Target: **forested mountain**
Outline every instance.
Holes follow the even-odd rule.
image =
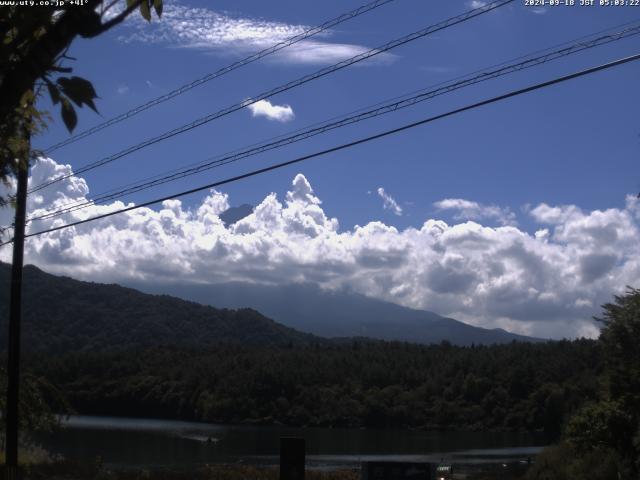
[[[425,344],[438,343],[445,340],[457,345],[507,343],[513,341],[539,341],[539,339],[512,334],[501,329],[486,329],[475,327],[453,319],[444,317],[432,312],[407,308],[352,292],[340,291],[328,291],[311,284],[295,284],[272,286],[243,283],[229,283],[213,285],[189,285],[185,284],[163,285],[137,284],[131,283],[132,287],[152,293],[165,293],[204,304],[229,308],[251,307],[289,327],[326,337],[364,337],[394,341],[406,341]]]
[[[444,340],[460,345],[506,343],[515,340],[527,341],[532,339],[511,334],[502,330],[480,329],[430,312],[413,310],[352,293],[326,291],[310,285],[294,285],[279,287],[239,284],[225,284],[212,287],[174,286],[169,289],[193,301],[162,295],[145,293],[121,286],[84,282],[48,274],[33,266],[26,266],[24,274],[24,349],[55,353],[82,350],[122,349],[172,344],[182,346],[205,347],[214,343],[240,342],[249,345],[284,345],[327,341],[301,331],[329,337],[361,337],[422,343],[438,343]],[[5,322],[8,314],[8,301],[10,266],[0,262],[0,321]],[[7,329],[0,329],[0,348],[3,348]],[[221,305],[232,309],[205,306],[200,304]]]
[[[253,310],[222,310],[170,297],[146,294],[116,285],[95,284],[51,275],[29,265],[25,270],[23,340],[25,368],[55,384],[79,413],[193,419],[217,422],[282,423],[291,425],[416,427],[424,428],[544,430],[557,435],[566,417],[601,388],[598,377],[602,364],[599,346],[595,341],[532,343],[514,342],[506,345],[459,347],[446,343],[430,346],[349,338],[331,341],[282,326]],[[0,316],[5,326],[8,310],[9,266],[0,263]],[[6,346],[6,327],[0,327],[0,342]]]
[[[427,346],[403,343],[353,341],[349,343],[282,347],[217,346],[206,349],[167,347],[128,352],[71,354],[54,358],[43,356],[29,359],[31,369],[58,385],[79,413],[193,419],[222,423],[284,424],[302,426],[399,427],[490,430],[542,430],[551,435],[558,434],[569,414],[596,395],[601,386],[598,377],[602,369],[601,351],[596,340],[579,340],[547,343],[516,343],[486,347],[456,347],[445,344]]]
[[[323,341],[278,324],[252,309],[231,310],[214,308],[167,296],[149,295],[122,286],[82,282],[69,278],[50,275],[33,266],[26,266],[24,271],[23,334],[23,350],[28,351],[40,351],[52,353],[122,349],[166,345],[204,347],[221,343],[238,343],[263,346],[297,344]],[[0,262],[0,349],[6,348],[7,323],[9,303],[10,266]]]

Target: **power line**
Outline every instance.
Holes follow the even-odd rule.
[[[640,26],[635,26],[613,34],[597,38],[588,42],[579,43],[557,51],[491,72],[485,72],[478,76],[452,85],[427,92],[423,91],[418,95],[362,113],[298,133],[264,145],[224,156],[212,157],[202,162],[196,163],[194,167],[174,170],[163,176],[155,176],[152,180],[141,183],[128,185],[123,189],[100,195],[92,199],[79,202],[74,202],[56,211],[30,218],[29,221],[53,218],[62,214],[78,210],[94,204],[134,193],[237,161],[244,158],[306,139],[333,129],[398,110],[455,90],[500,76],[542,64],[575,53],[640,33]]]
[[[375,0],[323,23],[318,26],[310,28],[297,35],[284,40],[278,43],[202,77],[138,106],[68,138],[45,149],[44,153],[48,154],[58,149],[94,134],[104,129],[128,119],[148,109],[165,102],[190,90],[241,67],[242,67],[320,33],[344,22],[396,0]]]
[[[564,82],[618,66],[640,59],[640,53],[594,67],[593,67],[517,90],[443,113],[376,134],[320,151],[229,178],[202,186],[180,192],[114,211],[26,235],[25,238],[37,236],[95,221],[148,206],[168,200],[188,195],[234,182],[278,169],[359,145],[404,131],[467,111]],[[10,240],[1,244],[0,247],[14,242]]]
[[[600,40],[600,36],[594,40],[595,35],[602,35],[617,29],[638,23],[639,19],[631,21],[584,36],[524,55],[472,72],[432,85],[428,87],[388,99],[366,107],[316,123],[306,127],[259,142],[216,156],[211,157],[203,161],[194,162],[183,167],[177,168],[117,187],[103,192],[89,201],[75,202],[65,205],[71,207],[79,203],[86,204],[93,204],[102,197],[106,198],[107,194],[120,195],[123,188],[146,185],[142,183],[162,178],[168,175],[181,172],[188,168],[205,164],[211,160],[242,151],[245,149],[263,145],[264,143],[286,138],[294,134],[358,113],[383,105],[388,102],[404,99],[412,95],[424,93],[428,88],[434,88],[463,79],[484,72],[489,69],[494,69],[524,59],[562,47],[576,42]],[[626,35],[624,30],[616,33],[605,35],[601,38],[610,38],[617,41]],[[48,215],[44,213],[42,216],[30,218],[30,220],[37,220]]]
[[[272,96],[294,88],[326,75],[342,69],[428,35],[466,21],[513,2],[515,0],[497,0],[491,3],[464,13],[389,42],[380,47],[372,49],[297,79],[227,108],[200,118],[190,123],[166,132],[162,134],[132,146],[126,149],[80,168],[75,172],[61,176],[43,183],[31,189],[29,194],[65,179],[90,171],[154,144],[172,137],[186,132]]]
[[[442,82],[440,87],[430,90],[424,89],[409,97],[396,97],[401,99],[387,104],[381,103],[368,110],[362,108],[353,114],[349,114],[335,121],[330,120],[309,128],[299,130],[288,136],[281,136],[267,143],[259,144],[225,154],[209,158],[186,168],[173,170],[163,175],[158,175],[148,180],[135,183],[99,195],[93,198],[67,204],[57,210],[32,217],[27,221],[44,220],[49,219],[103,202],[142,191],[160,185],[232,163],[248,157],[298,142],[335,129],[412,106],[435,97],[455,91],[459,89],[530,68],[580,52],[639,34],[640,25],[633,25],[616,32],[581,41],[556,50],[546,49],[544,54],[533,57],[535,53],[522,57],[527,60],[509,64],[505,61],[500,68],[490,71],[482,70],[479,75],[468,74],[461,81]]]

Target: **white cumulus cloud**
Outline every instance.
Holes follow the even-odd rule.
[[[476,202],[458,198],[452,198],[450,199],[444,199],[434,203],[435,207],[440,210],[452,210],[455,212],[453,218],[456,220],[481,220],[486,219],[495,220],[502,225],[516,225],[516,216],[508,207],[500,207],[493,205],[484,205]]]
[[[288,122],[294,119],[295,115],[291,106],[287,105],[276,105],[267,100],[261,100],[248,106],[248,107],[251,112],[253,117],[262,117],[284,123]]]
[[[320,199],[305,175],[297,174],[283,199],[272,193],[265,196],[250,215],[228,227],[218,217],[232,203],[227,194],[212,189],[189,209],[181,200],[169,200],[155,208],[140,209],[28,239],[26,243],[26,261],[51,272],[88,280],[110,282],[154,282],[213,283],[236,281],[268,283],[311,282],[330,289],[342,288],[416,308],[431,310],[481,327],[502,327],[514,332],[549,337],[596,336],[599,328],[591,316],[599,314],[599,306],[630,286],[640,286],[640,200],[630,195],[619,208],[586,211],[576,206],[537,205],[528,211],[536,227],[531,233],[512,225],[489,226],[465,219],[451,225],[439,219],[427,218],[417,226],[400,229],[379,221],[343,229],[336,218],[327,217]],[[82,178],[70,178],[29,197],[29,213],[36,214],[87,198],[89,187]],[[28,225],[29,233],[120,208],[126,204],[118,202],[94,207]],[[42,158],[32,170],[32,185],[71,171],[70,167]],[[0,209],[0,221],[5,225],[11,222],[11,208]],[[10,261],[11,248],[0,248],[0,260]]]

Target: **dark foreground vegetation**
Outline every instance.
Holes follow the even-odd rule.
[[[210,465],[186,468],[144,468],[114,469],[92,464],[83,464],[60,460],[24,466],[24,480],[280,480],[278,467],[261,467],[242,465]],[[523,468],[513,465],[505,467],[501,465],[465,465],[457,469],[453,479],[476,480],[518,480],[522,478]],[[357,469],[338,469],[336,470],[306,470],[305,475],[305,480],[361,480],[361,472]]]
[[[269,468],[239,465],[209,465],[185,468],[121,469],[113,469],[97,464],[84,464],[59,460],[54,460],[47,462],[23,466],[24,480],[279,480],[279,472],[278,468]],[[306,480],[360,480],[360,472],[356,470],[343,469],[328,471],[318,471],[308,470],[305,474]]]
[[[599,340],[604,366],[601,378],[603,387],[595,398],[589,396],[581,408],[569,418],[564,428],[561,442],[543,452],[526,475],[527,480],[569,480],[578,479],[601,480],[634,480],[640,477],[640,290],[631,289],[626,295],[615,297],[615,302],[605,305],[602,320],[604,327]]]
[[[543,430],[552,436],[557,435],[567,415],[574,411],[588,398],[595,398],[600,386],[598,378],[601,362],[600,348],[595,341],[581,340],[541,344],[514,344],[488,347],[420,346],[411,344],[354,342],[348,344],[259,348],[223,345],[205,350],[165,347],[114,353],[88,353],[31,357],[30,368],[58,386],[78,413],[189,419],[225,423],[279,423],[300,426],[401,427],[492,430]]]

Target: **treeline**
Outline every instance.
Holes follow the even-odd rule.
[[[340,345],[321,345],[278,347],[247,347],[224,345],[203,350],[173,347],[162,347],[114,353],[85,353],[54,356],[30,356],[30,368],[58,386],[77,413],[189,419],[223,423],[283,424],[302,426],[396,427],[493,430],[542,430],[552,436],[558,434],[566,418],[588,399],[596,398],[602,365],[600,347],[596,341],[578,340],[537,344],[519,343],[497,346],[456,347],[446,344],[427,346],[399,343],[353,341]]]

